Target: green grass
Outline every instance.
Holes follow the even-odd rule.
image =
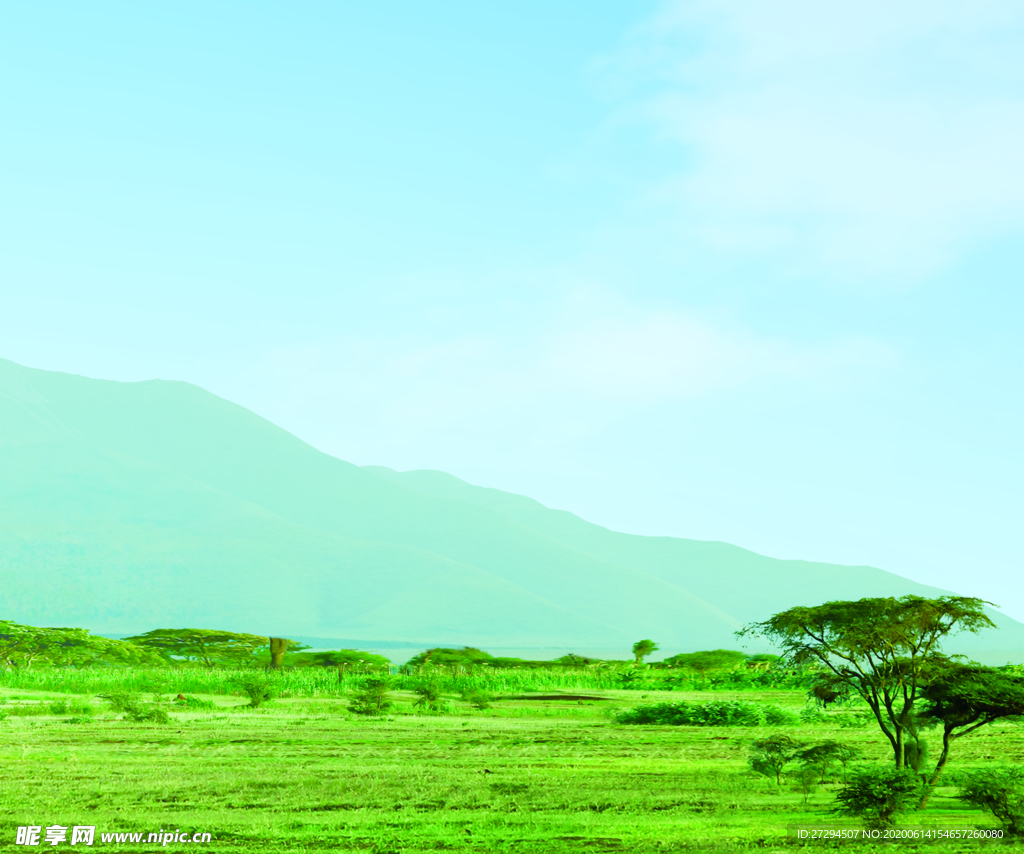
[[[832,711],[824,722],[783,727],[629,726],[613,723],[612,712],[642,703],[741,699],[801,709],[805,700],[801,691],[683,693],[606,690],[603,701],[504,699],[479,712],[450,693],[451,715],[414,714],[412,692],[398,691],[395,713],[384,719],[348,715],[335,683],[330,690],[282,699],[251,711],[243,698],[187,687],[213,708],[182,710],[167,699],[175,690],[162,685],[157,700],[172,712],[170,725],[123,722],[103,701],[89,697],[93,715],[52,714],[50,704],[63,698],[52,686],[12,686],[11,672],[0,677],[0,694],[10,698],[0,711],[39,705],[43,714],[9,715],[0,722],[0,801],[4,806],[3,838],[12,846],[17,825],[94,825],[100,831],[210,831],[214,842],[205,846],[167,845],[167,849],[270,853],[331,850],[370,852],[633,852],[790,850],[800,846],[787,829],[794,824],[844,824],[829,813],[837,783],[825,784],[803,804],[803,795],[789,782],[781,787],[746,770],[749,741],[777,731],[808,741],[835,739],[855,744],[869,761],[887,761],[887,749],[875,729],[841,729]],[[950,768],[983,767],[987,762],[1024,763],[1024,728],[998,724],[960,742]],[[943,787],[924,814],[911,815],[906,823],[928,827],[995,826],[989,815],[965,808]],[[95,847],[111,851],[158,851],[160,846],[100,844]],[[931,850],[977,850],[977,844],[919,846]],[[70,711],[82,695],[63,694]],[[860,841],[849,850],[876,850]],[[893,850],[918,850],[905,843]]]

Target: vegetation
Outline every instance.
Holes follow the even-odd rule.
[[[644,658],[658,649],[658,644],[649,639],[643,639],[633,644],[632,651],[635,663],[640,664]]]
[[[904,599],[821,605],[834,622],[822,636],[850,655],[801,656],[809,642],[780,659],[721,650],[682,654],[655,665],[644,664],[639,641],[632,660],[609,662],[568,655],[555,663],[502,660],[474,647],[430,649],[396,669],[384,658],[358,650],[312,651],[252,635],[196,630],[161,630],[107,646],[80,630],[3,625],[7,669],[0,673],[0,744],[46,744],[50,726],[59,745],[73,732],[105,733],[96,741],[73,738],[76,758],[83,745],[135,779],[146,779],[149,744],[180,744],[181,761],[218,743],[234,760],[222,764],[224,778],[205,782],[217,809],[237,809],[238,799],[224,806],[217,793],[227,792],[271,818],[259,822],[261,836],[222,812],[225,851],[322,847],[414,851],[467,846],[500,851],[513,824],[524,849],[570,850],[569,840],[654,852],[668,838],[677,847],[703,827],[699,850],[727,850],[720,829],[741,848],[784,830],[785,823],[824,821],[831,811],[874,827],[889,826],[901,816],[933,824],[937,816],[962,823],[964,808],[973,808],[974,821],[1000,821],[1007,833],[1019,833],[1023,778],[1014,772],[984,767],[970,746],[956,751],[972,773],[958,778],[959,794],[938,779],[954,741],[985,726],[1000,734],[1000,760],[1024,761],[1024,689],[1019,668],[989,668],[951,661],[928,643],[965,616],[941,600],[909,601]],[[313,754],[327,757],[316,767],[337,785],[321,790],[299,771]],[[112,799],[107,814],[62,788],[63,797],[117,824],[128,812]],[[922,734],[934,727],[943,731],[943,753],[932,770]],[[903,764],[879,764],[892,749],[893,720],[903,727]],[[25,814],[39,807],[25,786],[8,786]],[[844,611],[861,619],[874,608],[875,631],[835,619]],[[141,752],[130,760],[101,746],[138,742]],[[271,779],[290,794],[277,801],[258,794]],[[285,762],[284,782],[251,759]],[[316,815],[345,809],[346,820],[327,827]],[[908,643],[905,657],[868,646]],[[866,709],[885,735],[860,726]],[[196,816],[213,814],[194,799],[187,801]],[[514,825],[523,813],[534,815],[533,825]],[[358,778],[362,794],[345,787]],[[367,753],[372,742],[386,759]],[[164,824],[183,822],[164,812]]]
[[[158,629],[125,640],[148,650],[158,653],[168,661],[194,661],[211,668],[217,665],[243,664],[251,660],[257,651],[270,646],[270,638],[256,635],[205,629]]]
[[[908,767],[876,766],[858,770],[836,795],[837,812],[864,819],[870,828],[879,829],[891,826],[895,821],[896,817],[912,808],[919,798],[922,785],[921,778]]]
[[[780,734],[753,741],[751,745],[752,754],[749,761],[753,771],[764,776],[775,779],[776,785],[781,786],[783,769],[794,760],[803,744],[792,737],[787,735]]]
[[[937,783],[948,760],[953,741],[1001,719],[1024,720],[1024,677],[994,668],[951,663],[939,670],[921,691],[926,705],[919,715],[923,722],[942,725],[943,747],[921,804],[926,805],[928,794]]]
[[[617,715],[617,722],[625,724],[651,724],[681,726],[749,726],[753,727],[766,725],[777,726],[799,724],[799,717],[793,711],[773,705],[732,700],[724,701],[719,700],[698,704],[694,704],[683,701],[636,706]]]
[[[702,651],[678,654],[666,659],[666,663],[672,666],[681,666],[697,671],[703,678],[708,672],[735,668],[744,663],[747,657],[744,653],[738,651],[718,649],[720,650]]]
[[[832,721],[777,727],[614,725],[608,715],[644,703],[683,699],[693,707],[717,699],[779,706],[794,715],[805,703],[805,688],[752,692],[656,692],[642,700],[633,690],[602,689],[600,701],[510,699],[501,693],[482,711],[455,692],[442,692],[451,712],[423,714],[405,677],[395,676],[385,714],[352,714],[333,672],[317,668],[295,672],[321,676],[327,689],[316,696],[283,696],[254,710],[245,696],[229,693],[238,670],[197,668],[180,672],[221,679],[220,691],[196,696],[211,706],[160,701],[172,725],[132,720],[106,702],[45,690],[12,689],[0,676],[0,711],[33,708],[35,715],[12,715],[0,723],[0,755],[5,756],[4,805],[9,825],[49,823],[97,825],[97,830],[152,830],[165,827],[212,831],[216,850],[234,854],[320,850],[428,852],[449,851],[567,852],[617,850],[632,852],[790,850],[790,826],[834,823],[841,765],[835,765],[814,793],[805,791],[800,754],[784,766],[778,781],[750,770],[750,743],[781,734],[814,747],[839,732]],[[927,813],[904,812],[902,820],[923,828],[1002,826],[1003,820],[984,806],[961,801],[962,785],[939,787]],[[1002,762],[1024,764],[1024,728],[998,720],[991,728]],[[847,740],[871,766],[884,767],[889,745],[874,730],[853,730]],[[984,771],[992,745],[965,738],[958,761],[973,773]],[[859,827],[862,816],[838,818],[844,827]],[[94,706],[92,715],[74,710],[87,702]],[[109,845],[111,851],[137,851],[139,847]],[[374,677],[350,677],[350,685]]]
[[[913,757],[921,752],[915,708],[930,677],[948,668],[952,661],[941,653],[941,640],[958,629],[973,632],[995,625],[983,612],[981,599],[951,596],[927,599],[913,595],[899,598],[867,598],[856,601],[836,601],[813,607],[796,607],[746,627],[737,634],[765,636],[785,651],[786,658],[795,665],[817,664],[822,669],[816,683],[818,690],[837,694],[853,692],[866,702],[892,749],[896,768],[903,768],[908,762],[907,740],[914,740]]]
[[[384,676],[365,678],[361,683],[352,693],[348,710],[353,713],[363,715],[381,715],[387,712],[394,704],[390,691],[392,684],[391,678]]]
[[[959,782],[959,798],[966,803],[992,813],[1001,823],[1009,836],[1018,837],[1024,836],[1024,767],[1000,767],[961,775]]]

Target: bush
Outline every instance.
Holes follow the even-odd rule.
[[[418,683],[412,688],[418,699],[414,702],[413,706],[437,712],[445,709],[446,705],[441,695],[440,688],[436,682],[430,681]]]
[[[836,799],[839,805],[835,812],[864,819],[870,828],[879,829],[891,826],[897,816],[917,804],[922,792],[922,781],[912,769],[886,766],[863,768],[855,772],[850,780],[837,794]]]
[[[491,698],[487,692],[479,689],[466,689],[462,695],[462,699],[474,708],[482,711],[490,708],[491,702]]]
[[[864,712],[857,712],[853,713],[842,714],[834,716],[837,724],[843,728],[863,728],[868,726],[871,720],[870,716]]]
[[[187,709],[194,709],[207,710],[215,708],[215,703],[210,700],[204,700],[190,694],[188,695],[178,695],[175,701],[176,705],[181,706]]]
[[[971,773],[961,773],[957,778],[959,789],[958,798],[971,805],[992,813],[1003,825],[1005,832],[1011,836],[1024,836],[1024,769],[1017,767],[992,769]]]
[[[643,724],[697,726],[733,726],[790,725],[798,722],[797,716],[789,710],[776,706],[743,701],[713,701],[702,704],[694,704],[681,701],[674,703],[662,703],[642,705],[618,713],[614,718],[621,724]]]
[[[352,694],[348,708],[350,712],[363,715],[382,715],[393,706],[393,701],[389,692],[392,682],[389,677],[381,676],[364,679]]]
[[[827,720],[829,716],[819,708],[812,706],[807,706],[799,712],[799,720],[805,724],[812,724],[821,723]]]
[[[250,701],[249,705],[253,708],[258,708],[265,702],[273,700],[280,693],[281,685],[280,680],[266,673],[253,673],[237,679],[235,684]]]
[[[169,717],[166,711],[155,704],[143,702],[140,695],[133,692],[114,692],[101,696],[109,702],[116,712],[120,713],[129,719],[136,722],[169,723]]]

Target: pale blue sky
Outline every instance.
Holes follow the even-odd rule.
[[[2,4],[0,356],[32,366],[116,379],[182,378],[251,408],[326,451],[356,463],[445,470],[475,483],[521,492],[619,530],[729,541],[774,556],[867,564],[993,600],[1022,620],[1022,282],[1024,271],[1024,7],[1014,0],[865,2],[838,8],[806,0],[690,2],[234,2],[154,4],[58,2]]]

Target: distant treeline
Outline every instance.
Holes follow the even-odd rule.
[[[307,645],[287,639],[210,629],[159,629],[124,639],[109,639],[80,628],[42,628],[0,620],[0,660],[6,668],[115,666],[120,665],[225,668],[263,668],[329,667],[369,671],[392,667],[388,658],[368,651],[347,649],[313,652]],[[712,650],[677,654],[662,661],[645,664],[642,659],[658,648],[653,642],[644,639],[633,646],[633,659],[605,660],[570,653],[553,660],[535,660],[495,656],[474,647],[432,648],[416,655],[403,665],[402,670],[449,669],[457,671],[485,668],[509,669],[618,668],[642,666],[652,670],[686,669],[702,676],[724,671],[767,671],[777,664],[780,657],[768,654],[747,655],[735,650]]]

